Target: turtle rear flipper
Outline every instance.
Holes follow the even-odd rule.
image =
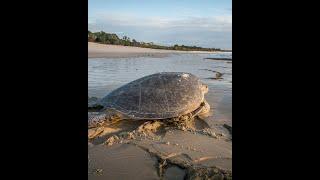
[[[92,113],[88,113],[88,127],[89,129],[94,128],[100,126],[102,126],[103,123],[105,123],[103,122],[107,120],[106,113],[94,113],[90,112]]]
[[[88,130],[88,137],[89,139],[93,139],[99,135],[104,131],[104,127],[99,127],[97,128],[92,128]]]
[[[112,124],[116,123],[122,119],[121,117],[116,115],[117,114],[110,114],[106,112],[96,112],[94,113],[92,112],[88,114],[88,137],[89,139],[93,139],[103,133],[106,127]]]
[[[94,128],[103,126],[107,126],[115,123],[127,117],[115,111],[109,110],[111,111],[106,111],[108,110],[101,112],[89,112],[88,115],[88,128]]]

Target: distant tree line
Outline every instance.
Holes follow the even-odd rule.
[[[116,34],[108,33],[102,31],[98,32],[92,32],[88,31],[88,42],[95,42],[105,44],[121,45],[126,46],[130,46],[147,48],[158,49],[174,50],[189,51],[223,51],[223,50],[216,48],[206,48],[194,46],[190,46],[180,45],[177,44],[173,46],[167,46],[157,45],[151,42],[145,43],[147,42],[139,42],[134,39],[131,40],[128,36],[123,36],[121,40]]]

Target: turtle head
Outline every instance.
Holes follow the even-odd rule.
[[[201,91],[202,89],[203,94],[204,94],[208,93],[209,89],[207,84],[202,84]]]

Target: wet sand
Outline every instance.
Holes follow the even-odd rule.
[[[155,126],[139,132],[139,126],[143,125],[144,121],[125,121],[109,126],[96,138],[89,141],[89,169],[88,173],[89,179],[189,179],[202,178],[206,179],[210,177],[232,179],[232,134],[229,129],[224,126],[232,127],[231,101],[229,93],[223,93],[216,96],[207,95],[207,99],[211,104],[212,108],[209,117],[204,119],[196,119],[194,127],[189,129],[178,129],[174,127],[167,127]]]
[[[144,179],[158,179],[157,171],[155,166],[156,160],[146,152],[138,147],[132,145],[126,144],[118,144],[108,148],[104,147],[106,146],[102,144],[90,148],[88,166],[89,164],[88,175],[88,179],[127,179],[131,179],[135,180]]]
[[[185,54],[190,53],[188,54],[197,53],[202,53],[206,54],[210,53],[214,53],[215,52],[197,51],[183,51],[167,50],[155,49],[145,48],[126,46],[114,45],[100,44],[96,43],[88,42],[88,58],[119,58],[140,57],[155,57],[159,58],[161,57],[165,57],[171,54]]]

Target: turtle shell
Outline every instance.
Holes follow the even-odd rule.
[[[202,83],[199,78],[189,73],[179,72],[163,72],[146,76],[131,82],[113,91],[103,98],[102,98],[100,102],[105,108],[105,109],[110,108],[114,109],[134,119],[163,119],[177,117],[192,112],[198,108],[204,99],[204,94],[202,90]]]

